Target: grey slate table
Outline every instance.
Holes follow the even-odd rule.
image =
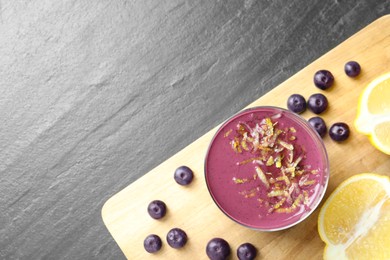
[[[235,113],[368,24],[390,11],[390,2],[385,0],[285,1],[281,0],[191,1],[180,0],[162,1],[85,1],[65,0],[18,1],[6,0],[0,2],[0,139],[0,259],[124,259],[123,255],[103,224],[101,217],[101,207],[107,199]]]

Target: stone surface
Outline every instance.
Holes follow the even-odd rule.
[[[81,1],[15,1],[7,0],[0,3],[0,187],[0,259],[124,259],[123,255],[103,224],[100,213],[102,205],[110,197],[211,129],[380,16],[389,13],[390,5],[389,1],[325,1],[315,0],[306,5],[299,1],[267,0],[223,1]]]

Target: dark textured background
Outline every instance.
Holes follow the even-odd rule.
[[[390,2],[383,0],[287,1],[283,0],[207,1],[174,0],[160,1],[74,1],[22,1],[2,0],[0,4],[0,212],[0,259],[124,259],[123,255],[101,221],[101,207],[107,199],[220,123],[376,19],[390,11]]]

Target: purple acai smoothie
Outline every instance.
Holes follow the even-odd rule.
[[[320,137],[303,118],[289,111],[274,107],[259,107],[243,111],[225,122],[217,132],[211,143],[206,157],[205,166],[206,183],[212,197],[220,209],[229,217],[242,225],[259,230],[278,230],[287,228],[303,220],[316,208],[323,196],[328,182],[328,160],[325,148]]]

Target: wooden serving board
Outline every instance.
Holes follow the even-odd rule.
[[[287,230],[275,232],[262,232],[251,230],[235,223],[223,214],[214,203],[206,187],[204,176],[204,161],[207,148],[217,128],[215,128],[115,195],[106,202],[102,210],[103,220],[111,234],[128,259],[207,259],[204,248],[212,237],[221,237],[228,241],[232,249],[232,259],[236,259],[235,250],[243,242],[251,242],[258,248],[261,259],[322,259],[324,244],[320,239],[317,230],[318,209],[305,221]],[[367,137],[356,132],[353,127],[359,95],[365,86],[376,77],[390,71],[390,16],[388,15],[375,21],[262,97],[248,106],[271,105],[285,108],[287,99],[291,94],[300,93],[307,99],[311,94],[319,92],[325,93],[329,101],[329,109],[321,115],[328,126],[339,121],[345,122],[351,126],[351,136],[345,143],[335,143],[327,135],[324,139],[330,162],[330,179],[325,198],[344,180],[352,175],[364,172],[374,172],[390,176],[390,157],[376,150],[369,142]],[[182,228],[189,236],[188,244],[180,250],[170,248],[165,239],[167,232],[174,227]],[[316,71],[321,69],[331,70],[335,78],[335,83],[329,90],[321,91],[313,85],[313,76]],[[187,187],[177,185],[173,178],[174,169],[184,164],[193,169],[195,176],[194,181]],[[147,214],[147,205],[154,199],[161,199],[167,204],[168,210],[167,215],[162,220],[154,220]],[[153,233],[159,235],[163,241],[163,248],[157,254],[148,254],[143,247],[143,241],[146,236]],[[358,61],[362,68],[361,74],[355,79],[347,77],[344,72],[344,64],[351,60]],[[315,115],[307,110],[303,115],[307,119]]]

